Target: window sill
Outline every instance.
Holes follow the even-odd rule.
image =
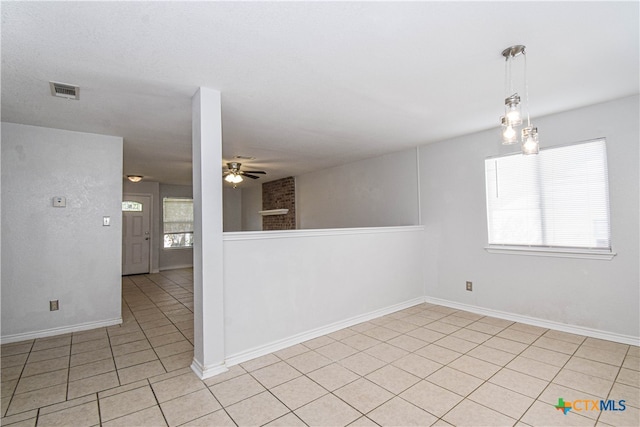
[[[549,257],[570,258],[588,259],[611,260],[618,254],[608,251],[570,248],[572,249],[552,248],[524,247],[507,246],[489,246],[484,248],[488,253],[501,254],[539,256]]]

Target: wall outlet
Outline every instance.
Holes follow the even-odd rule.
[[[51,300],[50,303],[50,311],[55,311],[59,310],[59,301],[57,300]]]
[[[466,281],[466,290],[468,291],[472,291],[473,286],[471,281]]]

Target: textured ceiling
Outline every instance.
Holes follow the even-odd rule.
[[[495,127],[503,100],[504,61],[500,50],[514,44],[527,45],[531,110],[534,117],[639,93],[639,2],[298,2],[2,2],[2,121],[124,136],[124,172],[164,183],[189,184],[191,180],[191,97],[201,85],[222,91],[224,159],[239,155],[257,157],[247,166],[268,170],[267,180],[307,172]],[[81,85],[81,101],[68,101],[51,97],[48,84],[50,80]]]

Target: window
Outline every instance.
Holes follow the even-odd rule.
[[[125,212],[142,212],[144,206],[140,203],[135,201],[123,201],[122,204],[122,211]]]
[[[489,248],[502,246],[514,249],[520,248],[573,250],[579,252],[611,252],[608,184],[607,171],[606,144],[604,138],[592,141],[541,150],[537,156],[510,155],[486,159],[485,167]]]
[[[163,198],[163,216],[164,248],[181,248],[193,246],[193,200],[181,198]]]

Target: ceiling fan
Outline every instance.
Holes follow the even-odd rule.
[[[235,189],[237,184],[243,181],[243,177],[247,177],[253,179],[257,179],[261,177],[252,174],[259,174],[266,175],[266,171],[245,171],[241,170],[241,163],[235,162],[228,162],[227,165],[228,170],[223,173],[224,178],[226,182],[232,183]]]

